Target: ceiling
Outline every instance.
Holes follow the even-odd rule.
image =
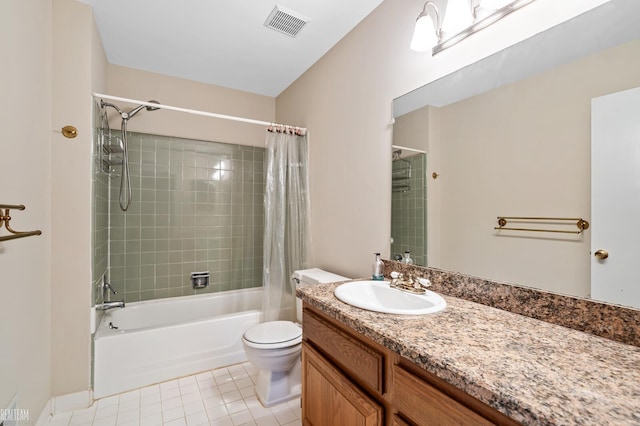
[[[109,63],[181,78],[273,97],[277,96],[308,69],[382,2],[382,0],[272,0],[173,0],[81,0],[92,6],[100,35]],[[264,24],[276,4],[309,18],[308,23],[293,37],[268,28]]]

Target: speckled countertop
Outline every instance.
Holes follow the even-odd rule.
[[[421,316],[382,314],[353,307],[338,300],[332,293],[339,283],[298,288],[297,294],[306,302],[364,335],[388,348],[523,424],[542,425],[640,425],[640,348],[458,298],[446,296],[447,308],[439,313]]]

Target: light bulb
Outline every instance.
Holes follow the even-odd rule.
[[[446,34],[451,35],[456,34],[471,25],[473,21],[472,12],[468,0],[448,0],[445,13],[443,25],[443,30]]]
[[[417,19],[412,40],[410,45],[410,49],[417,52],[423,52],[430,51],[438,42],[433,21],[429,15],[422,15]]]

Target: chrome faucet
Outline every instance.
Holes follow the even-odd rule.
[[[106,281],[103,281],[102,287],[102,291],[103,301],[110,300],[110,293],[115,295],[117,292],[112,286],[111,284]]]
[[[105,311],[110,309],[119,308],[124,308],[125,304],[124,300],[120,301],[107,301],[101,304],[96,305],[95,308],[99,310]]]
[[[400,290],[418,294],[424,294],[431,283],[428,279],[420,278],[414,279],[410,274],[406,274],[406,278],[403,273],[399,273],[394,271],[390,274],[393,280],[390,283],[390,287],[399,289]]]
[[[117,294],[117,291],[112,287],[113,286],[104,279],[101,286],[102,290],[102,297],[103,303],[95,306],[96,309],[104,311],[115,308],[124,308],[125,304],[124,300],[120,301],[110,301],[110,294]]]

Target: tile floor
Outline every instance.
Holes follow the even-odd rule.
[[[51,418],[49,426],[196,426],[200,425],[221,426],[253,425],[260,426],[301,426],[300,398],[269,408],[264,408],[256,397],[253,386],[258,372],[250,363],[243,363],[150,386],[98,400],[90,408],[57,414]]]

